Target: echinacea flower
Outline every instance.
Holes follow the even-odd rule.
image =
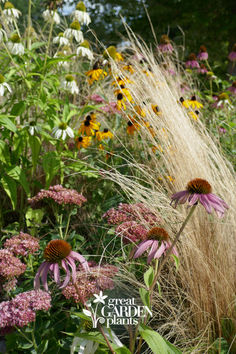
[[[60,23],[60,17],[58,13],[54,10],[46,9],[43,13],[42,15],[45,21],[49,22],[54,20],[55,24],[59,25]]]
[[[11,88],[5,81],[5,80],[4,76],[0,74],[0,96],[4,96],[5,89],[7,89],[10,93],[12,92]]]
[[[158,259],[172,246],[170,241],[169,240],[169,236],[167,232],[162,228],[156,227],[154,227],[147,233],[146,240],[142,241],[137,247],[135,252],[133,258],[137,258],[141,256],[146,250],[150,248],[150,251],[147,260],[148,264],[154,259]],[[172,252],[175,256],[178,256],[178,253],[175,247],[173,247]]]
[[[86,272],[90,270],[87,262],[84,257],[77,252],[72,251],[70,244],[65,241],[60,239],[56,239],[49,242],[44,251],[44,256],[45,260],[40,266],[36,274],[34,281],[34,286],[36,290],[40,288],[40,277],[46,291],[48,291],[47,276],[49,272],[53,273],[54,280],[61,289],[67,286],[72,276],[73,284],[76,280],[76,267],[75,260],[79,261]],[[60,272],[59,265],[63,268],[66,273],[66,277],[62,283],[60,277]],[[71,272],[69,269],[70,266]]]
[[[71,39],[71,38],[75,38],[75,40],[79,43],[84,41],[84,39],[82,31],[80,31],[81,25],[80,27],[80,23],[76,20],[70,24],[70,28],[66,29],[64,33],[65,37]]]
[[[200,61],[204,61],[208,59],[208,55],[206,47],[203,45],[200,46],[200,51],[197,57]]]
[[[193,53],[191,53],[188,58],[188,59],[185,64],[186,67],[189,68],[198,68],[200,67],[198,61],[197,63],[197,58],[195,54]]]
[[[91,138],[92,140],[91,136],[83,136],[85,137],[79,136],[81,137],[76,137],[75,141],[76,143],[76,145],[78,149],[82,148],[86,148],[91,145]]]
[[[6,20],[8,24],[13,22],[18,19],[21,14],[21,12],[17,9],[14,6],[11,2],[7,1],[4,5],[4,8],[3,13],[5,16]]]
[[[91,50],[90,51],[90,46],[88,41],[86,40],[84,40],[76,50],[76,54],[79,56],[86,57],[90,60],[93,60],[93,54]]]
[[[209,214],[212,213],[213,208],[216,212],[216,213],[219,218],[223,217],[225,210],[230,207],[219,197],[212,193],[211,194],[212,189],[211,185],[205,180],[200,178],[195,179],[190,181],[187,185],[186,190],[178,192],[171,196],[172,201],[171,202],[175,207],[179,204],[183,204],[188,201],[188,205],[192,206],[199,201],[204,207]]]
[[[236,61],[236,42],[233,47],[231,52],[229,53],[228,58],[229,60],[233,62]]]
[[[11,35],[10,39],[7,43],[7,46],[11,54],[18,55],[23,55],[24,53],[24,47],[21,42],[21,39],[18,34],[14,33],[15,34]]]
[[[231,86],[226,90],[230,91],[232,94],[236,95],[236,81],[234,81]]]
[[[208,71],[205,65],[203,64],[201,64],[199,69],[197,69],[198,73],[202,74],[203,75],[207,73]]]
[[[67,125],[68,124],[63,122],[58,125],[58,126],[53,128],[52,132],[56,139],[60,139],[65,140],[67,136],[74,138],[74,133],[72,129]]]
[[[61,87],[68,91],[72,94],[77,94],[79,93],[79,89],[77,85],[76,81],[73,75],[67,74],[61,84]]]
[[[88,27],[89,23],[90,25],[91,19],[89,15],[86,11],[86,7],[82,1],[80,1],[76,6],[76,8],[74,12],[72,14],[75,20],[79,21],[82,24],[86,24]]]
[[[59,35],[53,38],[53,43],[59,44],[59,46],[63,46],[66,45],[66,47],[69,43],[69,39],[65,37],[63,32],[61,32],[58,34]]]
[[[173,51],[173,47],[168,36],[169,35],[162,35],[160,40],[160,44],[158,45],[158,49],[163,53],[172,53]]]
[[[227,108],[230,110],[233,109],[233,106],[232,106],[227,93],[224,92],[219,95],[220,96],[212,97],[216,100],[215,101],[212,106],[213,107],[219,109],[226,107]]]

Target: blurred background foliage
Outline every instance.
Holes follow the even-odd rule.
[[[131,26],[132,30],[143,38],[147,44],[154,44],[155,42],[146,12],[148,12],[158,41],[162,34],[168,34],[171,39],[178,45],[184,47],[183,57],[185,57],[191,52],[197,53],[200,45],[204,44],[207,48],[209,53],[211,62],[223,72],[228,66],[227,56],[236,40],[236,0],[230,0],[128,0],[83,0],[92,19],[91,29],[95,32],[98,39],[102,41],[104,45],[116,45],[122,41],[126,36],[125,28],[122,23],[121,16],[125,19],[126,23]],[[41,13],[45,9],[46,3],[51,1],[34,0],[32,13],[34,21],[39,25],[42,20]],[[73,10],[75,5],[79,1],[65,0],[62,10],[63,14],[70,20],[68,15]],[[27,14],[28,1],[22,0],[12,0],[12,3],[25,14]],[[91,33],[87,35],[94,41]]]

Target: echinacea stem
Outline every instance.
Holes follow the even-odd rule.
[[[163,267],[167,261],[170,254],[171,254],[174,247],[178,241],[182,232],[184,229],[186,225],[191,217],[197,206],[197,204],[194,204],[190,210],[190,211],[182,225],[180,229],[176,235],[174,240],[172,243],[170,248],[168,249],[164,258],[160,264],[158,268],[158,271],[154,279],[155,283]]]

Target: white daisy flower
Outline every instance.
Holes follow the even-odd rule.
[[[31,121],[32,122],[28,122],[22,127],[24,128],[28,128],[29,134],[32,136],[41,131],[41,127],[37,126],[36,123]]]
[[[21,14],[21,12],[17,9],[14,6],[11,2],[7,1],[4,6],[3,14],[5,15],[6,20],[8,24],[11,23],[12,23],[17,19],[18,19]]]
[[[66,75],[65,78],[66,79],[62,81],[61,86],[63,88],[69,91],[70,91],[71,94],[77,94],[79,93],[79,89],[75,80],[75,78],[71,75]]]
[[[91,21],[91,19],[89,15],[86,11],[86,7],[82,1],[80,1],[77,5],[75,10],[72,14],[74,20],[78,20],[81,24],[89,25]]]
[[[15,55],[23,55],[24,53],[24,47],[20,42],[21,39],[20,39],[19,35],[15,33],[10,37],[10,41],[8,43],[7,41],[7,46],[10,52]]]
[[[60,17],[56,11],[50,10],[48,9],[44,11],[43,14],[42,14],[45,21],[51,21],[53,19],[56,24],[60,24]]]
[[[68,45],[69,43],[69,42],[68,38],[64,37],[64,33],[62,32],[61,31],[58,35],[58,36],[53,39],[53,43],[56,43],[60,45],[58,46]]]
[[[100,291],[99,295],[95,294],[93,295],[97,298],[94,300],[93,299],[93,303],[101,303],[105,304],[105,301],[104,300],[108,297],[107,295],[103,295],[103,293],[104,292]]]
[[[74,37],[75,39],[78,43],[83,42],[84,38],[83,39],[83,34],[80,30],[81,27],[78,21],[76,20],[70,24],[70,28],[66,29],[64,33],[64,35],[65,37],[70,39]]]
[[[59,124],[59,126],[53,128],[52,132],[56,139],[60,139],[65,140],[67,136],[74,138],[74,133],[72,129],[65,123],[64,124],[63,122]]]
[[[5,77],[4,79],[3,75],[0,74],[0,96],[4,96],[5,89],[6,89],[11,93],[12,91],[10,86],[5,82]]]
[[[80,56],[86,57],[90,60],[93,60],[93,54],[91,50],[89,48],[89,43],[86,39],[85,41],[80,44],[80,45],[76,50],[76,54]]]

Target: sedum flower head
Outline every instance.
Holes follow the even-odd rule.
[[[20,234],[12,237],[9,240],[8,238],[4,244],[5,248],[17,255],[27,256],[28,254],[32,254],[36,252],[39,248],[39,244],[38,240],[34,237],[26,233],[20,232]]]
[[[25,272],[26,266],[26,265],[22,263],[19,259],[15,257],[11,251],[7,249],[1,249],[0,252],[0,276],[7,278],[17,277],[18,276]]]

